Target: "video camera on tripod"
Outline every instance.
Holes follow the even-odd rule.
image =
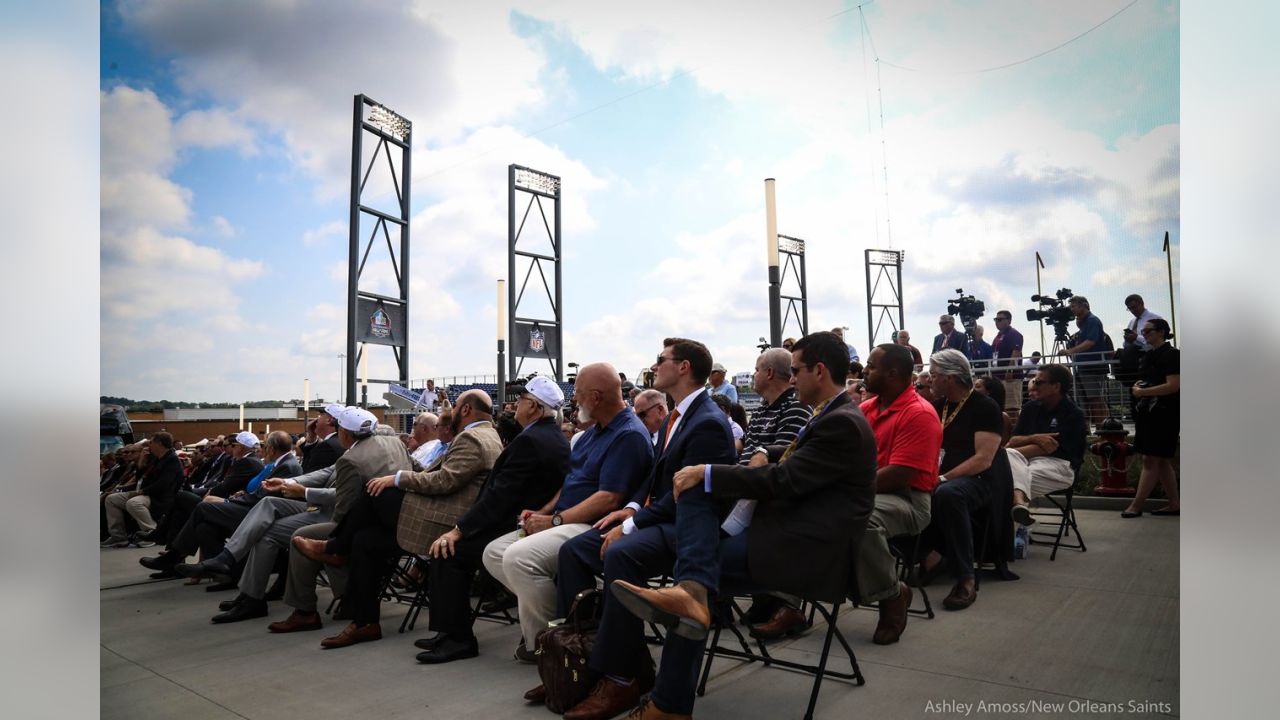
[[[963,288],[957,288],[955,292],[960,296],[948,301],[947,314],[959,316],[962,324],[971,336],[976,320],[985,314],[985,303],[972,295],[964,295]]]
[[[1074,294],[1070,288],[1061,288],[1055,293],[1056,297],[1052,297],[1038,294],[1031,296],[1031,300],[1038,303],[1041,307],[1028,309],[1026,315],[1028,321],[1034,322],[1043,321],[1054,328],[1054,343],[1065,343],[1069,341],[1070,335],[1068,327],[1075,317],[1065,302]]]

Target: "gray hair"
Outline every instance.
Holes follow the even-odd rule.
[[[385,424],[379,423],[376,427],[373,434],[396,437],[400,434],[394,427]]]
[[[430,412],[421,412],[414,419],[414,426],[416,427],[420,424],[429,423],[433,425],[438,425],[439,421],[438,416]]]
[[[930,358],[930,371],[940,375],[945,375],[953,377],[965,387],[973,387],[973,377],[970,363],[963,353],[957,350],[948,348],[933,354]]]
[[[784,348],[776,347],[778,348],[769,348],[762,353],[761,358],[764,368],[773,370],[776,377],[782,380],[789,380],[791,373],[792,352]]]
[[[635,403],[642,399],[647,399],[655,405],[661,404],[667,410],[667,398],[664,392],[652,388],[642,391],[635,399]]]

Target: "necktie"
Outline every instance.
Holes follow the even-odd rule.
[[[675,408],[668,417],[666,430],[664,436],[664,443],[663,450],[668,446],[671,439],[671,431],[675,421],[679,418],[680,414],[679,410]]]
[[[247,484],[246,493],[253,493],[259,488],[262,482],[274,469],[275,462],[265,465],[262,470]]]

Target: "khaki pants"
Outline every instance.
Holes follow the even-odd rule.
[[[1069,487],[1074,482],[1074,474],[1068,461],[1060,458],[1039,456],[1028,459],[1015,449],[1006,449],[1012,475],[1014,489],[1022,491],[1029,501],[1033,498]]]
[[[895,559],[889,550],[888,539],[902,535],[916,535],[922,532],[929,523],[931,512],[931,494],[912,490],[907,497],[890,493],[878,493],[875,497],[875,505],[862,538],[856,570],[861,602],[872,603],[894,598],[899,594],[899,582]]]
[[[148,532],[157,527],[150,513],[150,497],[143,495],[129,497],[128,493],[121,492],[109,495],[104,501],[104,507],[107,520],[109,534],[112,539],[124,539],[127,535],[127,528],[124,515],[127,511],[135,520],[142,531]]]
[[[566,541],[588,530],[592,526],[584,523],[575,523],[550,528],[523,538],[515,531],[499,537],[488,544],[484,550],[483,563],[491,575],[518,597],[519,617],[526,650],[533,651],[537,634],[546,627],[555,614],[557,599],[555,579],[557,574],[560,547]]]

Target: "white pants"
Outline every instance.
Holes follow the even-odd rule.
[[[1035,497],[1067,488],[1073,483],[1074,474],[1068,461],[1060,458],[1039,456],[1028,459],[1015,449],[1006,449],[1012,474],[1014,489],[1022,491],[1029,501]]]
[[[130,497],[124,492],[118,492],[107,496],[104,502],[104,506],[108,527],[109,534],[112,539],[124,539],[128,533],[124,515],[126,511],[135,519],[142,531],[150,531],[157,527],[149,511],[150,497],[143,495]]]
[[[553,527],[523,538],[515,531],[499,537],[487,545],[483,554],[483,564],[491,575],[517,596],[520,622],[526,650],[534,651],[536,635],[548,626],[555,613],[557,601],[555,578],[558,571],[558,556],[561,545],[592,527],[583,522]]]

